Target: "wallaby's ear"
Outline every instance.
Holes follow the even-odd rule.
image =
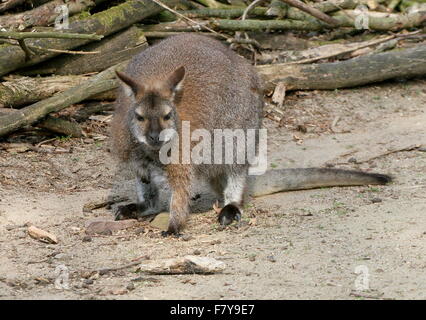
[[[167,82],[170,87],[174,93],[178,92],[182,90],[182,85],[185,74],[185,70],[184,66],[181,66],[170,74],[167,80]]]
[[[135,80],[129,76],[122,72],[118,71],[116,71],[116,74],[118,78],[122,81],[128,86],[129,86],[134,96],[143,95],[144,91],[145,90],[143,85],[139,83]]]

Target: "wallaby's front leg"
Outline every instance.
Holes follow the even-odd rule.
[[[153,214],[158,213],[158,209],[159,191],[157,187],[151,179],[151,181],[147,181],[138,177],[136,179],[136,190],[138,202],[137,203],[137,210],[139,216],[144,216]]]
[[[169,224],[167,232],[171,234],[179,234],[185,225],[189,215],[191,191],[191,170],[189,166],[179,165],[172,165],[168,170],[169,181],[172,192],[169,212],[170,212]]]
[[[158,190],[157,186],[150,180],[148,180],[144,177],[137,175],[135,179],[136,192],[137,198],[137,203],[132,203],[118,207],[115,216],[115,220],[135,219],[143,217],[149,215],[155,214],[159,212],[159,208],[158,201],[159,197]]]

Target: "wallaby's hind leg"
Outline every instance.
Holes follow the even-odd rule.
[[[226,181],[224,191],[223,190],[224,196],[224,204],[225,206],[229,204],[233,203],[239,206],[241,205],[243,199],[243,195],[245,187],[246,179],[246,173],[231,173],[226,177]]]
[[[241,207],[243,202],[244,193],[247,175],[246,172],[242,172],[238,173],[233,173],[229,174],[226,178],[226,182],[224,190],[224,206],[221,211],[218,218],[220,225],[226,225],[230,224],[235,220],[239,222],[241,219],[242,211]]]

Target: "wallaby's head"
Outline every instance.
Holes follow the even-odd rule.
[[[142,143],[153,149],[158,149],[173,137],[172,133],[177,131],[178,125],[178,118],[176,110],[176,105],[181,97],[182,85],[185,74],[185,69],[183,66],[168,74],[164,79],[152,81],[148,83],[142,83],[126,74],[121,72],[117,72],[118,78],[124,83],[125,89],[125,94],[129,97],[130,105],[128,107],[129,113],[127,117],[131,131],[137,140]],[[172,130],[162,131],[166,129],[174,129]]]

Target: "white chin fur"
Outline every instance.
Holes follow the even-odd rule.
[[[137,140],[139,142],[145,144],[147,144],[147,141],[145,136],[140,130],[137,126],[133,125],[131,128],[134,136]]]

